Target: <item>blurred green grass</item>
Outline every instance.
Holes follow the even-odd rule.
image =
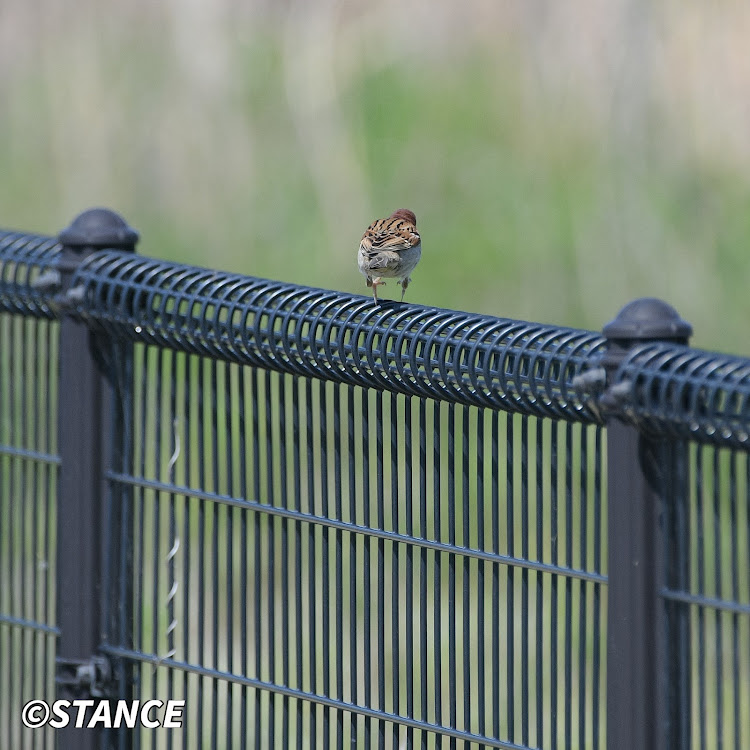
[[[15,0],[6,5],[0,80],[0,225],[54,233],[89,205],[110,204],[142,232],[142,253],[288,281],[367,293],[354,261],[359,236],[370,221],[404,205],[416,210],[425,249],[408,300],[499,315],[598,329],[634,296],[656,295],[672,303],[695,327],[695,345],[745,353],[750,196],[743,110],[731,104],[749,87],[735,42],[749,15],[737,2],[723,4],[699,38],[692,33],[704,16],[661,3],[636,20],[620,0],[606,13],[590,3],[576,15],[533,7],[438,9],[382,1],[363,8],[336,5],[200,3],[184,8],[136,3],[133,8],[105,9],[79,2],[63,12],[47,1],[33,8]]]

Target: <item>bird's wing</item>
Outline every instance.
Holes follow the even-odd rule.
[[[398,253],[416,246],[421,240],[415,226],[408,221],[400,218],[389,218],[375,221],[368,228],[364,234],[360,244],[361,250],[371,257],[383,252],[389,252]]]

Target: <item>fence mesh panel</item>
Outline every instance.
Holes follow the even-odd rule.
[[[56,441],[56,420],[57,324],[47,320],[0,312],[0,746],[10,748],[34,748],[53,747],[53,735],[51,729],[22,730],[21,708],[30,699],[54,700],[55,618],[55,503],[57,470]]]
[[[49,238],[0,231],[0,747],[53,747],[52,731],[22,732],[19,717],[24,700],[54,697],[56,554],[78,554],[56,535],[56,492],[61,466],[57,448],[59,316],[72,315],[90,327],[114,402],[111,463],[105,467],[102,596],[87,612],[101,612],[102,652],[113,659],[113,696],[187,700],[183,729],[104,735],[106,747],[543,748],[604,748],[606,744],[607,564],[607,481],[607,420],[613,413],[658,445],[659,466],[638,465],[663,506],[657,554],[666,581],[656,605],[665,615],[669,717],[684,748],[746,748],[750,738],[750,361],[669,343],[634,344],[606,377],[602,365],[608,342],[595,333],[412,305],[375,305],[361,297],[195,268],[108,250],[64,266],[75,294],[63,296],[53,273],[61,246]]]
[[[666,544],[672,546],[671,570],[664,596],[668,609],[671,638],[684,644],[675,655],[685,663],[678,666],[685,678],[674,686],[679,702],[678,720],[682,722],[694,748],[750,747],[750,464],[747,453],[709,446],[683,445],[685,481],[668,489],[668,504],[671,516]]]
[[[190,708],[184,745],[283,747],[603,747],[605,588],[602,429],[339,385],[147,347],[136,348],[133,472],[112,479],[131,488],[135,531],[135,650],[113,648],[111,652],[140,662],[140,693],[185,697]],[[146,747],[156,738],[148,734],[141,739]]]

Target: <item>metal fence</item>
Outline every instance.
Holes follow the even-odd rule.
[[[116,215],[98,209],[80,215],[58,240],[0,230],[0,747],[287,748],[747,748],[750,735],[750,360],[689,349],[690,327],[665,303],[640,299],[598,333],[371,299],[158,261],[134,254],[137,235]],[[21,709],[30,699],[184,699],[181,729],[24,728]]]

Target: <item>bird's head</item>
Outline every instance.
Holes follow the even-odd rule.
[[[411,210],[407,209],[398,209],[392,213],[390,218],[396,218],[405,220],[409,222],[416,227],[416,215]]]

